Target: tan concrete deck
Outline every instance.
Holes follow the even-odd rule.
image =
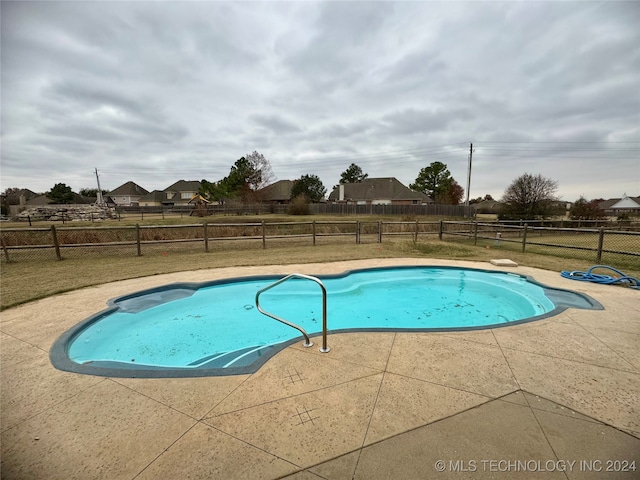
[[[51,297],[3,312],[0,322],[1,360],[1,473],[5,479],[154,479],[195,478],[218,479],[319,479],[542,478],[547,479],[640,478],[640,291],[566,280],[557,273],[523,267],[495,267],[488,263],[393,259],[316,264],[217,269],[156,276],[119,282]],[[201,281],[235,276],[291,273],[324,274],[357,268],[403,264],[465,266],[525,273],[545,284],[587,293],[605,305],[606,311],[568,310],[556,317],[518,326],[463,333],[378,333],[329,335],[329,354],[295,345],[283,350],[252,375],[187,379],[122,379],[79,375],[55,370],[47,357],[53,341],[68,328],[103,308],[108,298],[176,281]]]

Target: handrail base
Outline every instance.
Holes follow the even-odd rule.
[[[326,348],[321,347],[320,349],[319,347],[319,351],[323,353],[327,353],[330,352],[331,348],[330,347],[326,347]]]

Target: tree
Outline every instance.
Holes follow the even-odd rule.
[[[588,201],[582,196],[574,202],[570,210],[570,217],[574,219],[597,220],[605,217],[604,211],[599,208],[599,203],[602,201],[596,199]]]
[[[63,183],[58,183],[48,192],[46,194],[47,198],[49,198],[55,204],[65,204],[72,203],[74,199],[74,193],[70,187]]]
[[[198,193],[206,199],[210,201],[219,203],[220,205],[224,204],[229,197],[229,194],[225,187],[225,185],[222,181],[216,182],[210,182],[204,179],[202,179],[200,183],[200,187]]]
[[[427,167],[421,169],[415,183],[408,185],[412,190],[424,193],[436,201],[439,196],[446,198],[452,186],[453,179],[446,165],[437,161],[432,163]]]
[[[290,199],[295,199],[296,197],[303,196],[310,202],[319,202],[325,195],[327,190],[317,175],[310,174],[306,175],[303,175],[293,183]]]
[[[268,160],[261,154],[256,151],[237,160],[231,168],[229,174],[214,185],[208,182],[203,191],[203,196],[210,200],[222,201],[233,198],[240,198],[242,202],[246,203],[256,199],[256,191],[270,183],[274,177]]]
[[[448,182],[448,186],[446,183],[442,186],[441,193],[436,194],[436,198],[434,199],[437,203],[453,205],[458,205],[462,200],[464,196],[464,189],[460,186],[456,180],[452,179]]]
[[[340,182],[341,184],[352,183],[360,183],[368,177],[368,174],[363,173],[362,169],[353,162],[341,175]]]
[[[544,177],[539,174],[535,175],[526,173],[516,179],[508,186],[503,195],[502,202],[504,203],[501,218],[528,219],[533,219],[540,217],[548,216],[552,211],[553,203],[559,199],[555,195],[559,184],[555,181]]]
[[[80,195],[86,197],[97,197],[98,189],[96,188],[81,188],[79,192]],[[108,191],[103,189],[101,194],[108,194]]]
[[[270,163],[263,155],[256,151],[254,151],[244,157],[249,163],[254,174],[249,180],[249,183],[252,190],[256,191],[272,183],[275,179]]]

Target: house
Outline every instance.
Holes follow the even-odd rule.
[[[15,215],[26,208],[26,202],[33,198],[37,197],[39,195],[34,192],[28,189],[20,189],[11,193],[2,195],[2,205],[7,208],[7,212],[11,215]]]
[[[162,191],[164,195],[162,202],[162,206],[188,206],[191,199],[198,194],[201,185],[201,181],[190,181],[180,180]]]
[[[385,177],[381,178],[367,178],[361,182],[342,184],[338,185],[329,195],[328,202],[353,204],[362,205],[420,205],[433,203],[432,199],[424,193],[413,191],[404,185],[394,177]]]
[[[483,201],[471,204],[471,206],[474,210],[476,214],[495,215],[500,213],[503,206],[503,203],[493,200],[483,200]]]
[[[261,189],[257,193],[257,197],[264,202],[274,204],[286,204],[290,203],[292,188],[295,182],[291,180],[280,180]]]
[[[632,216],[640,215],[640,197],[631,197],[626,195],[619,199],[610,199],[600,203],[599,208],[604,211],[606,215],[613,216],[618,216],[624,214]]]
[[[117,206],[138,206],[140,198],[149,193],[147,190],[133,182],[129,181],[113,190],[109,192],[109,196]]]
[[[153,190],[153,191],[139,198],[139,206],[144,207],[161,207],[162,203],[166,196],[165,192],[160,190]]]

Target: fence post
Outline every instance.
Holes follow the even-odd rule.
[[[205,252],[209,253],[208,234],[208,225],[206,221],[203,223],[204,237],[204,242]]]
[[[356,222],[356,244],[360,244],[360,222],[358,219]]]
[[[478,227],[478,222],[474,222],[474,246],[477,245]]]
[[[415,227],[415,234],[414,243],[417,243],[419,229],[419,225],[418,220],[416,220]]]
[[[603,245],[604,237],[604,227],[600,227],[599,232],[599,236],[597,254],[596,263],[601,263]]]
[[[528,225],[529,224],[525,223],[523,229],[522,249],[522,253],[526,252],[525,251],[526,244],[527,232]]]
[[[439,234],[438,236],[440,241],[442,241],[443,235],[443,220],[440,220],[439,227]]]
[[[379,221],[378,224],[378,243],[382,243],[382,221]]]
[[[315,247],[316,243],[316,222],[317,221],[313,220],[312,225],[312,230],[313,244]]]
[[[7,264],[8,263],[10,263],[9,253],[3,238],[1,236],[0,238],[0,242],[3,249]]]
[[[57,234],[56,229],[54,225],[51,225],[51,229],[53,242],[57,259],[62,260]]]
[[[137,256],[142,256],[141,249],[141,241],[140,228],[139,224],[136,224],[135,228],[136,232]]]
[[[261,223],[262,225],[262,239],[263,249],[266,249],[266,237],[265,226],[265,222],[263,219]]]

